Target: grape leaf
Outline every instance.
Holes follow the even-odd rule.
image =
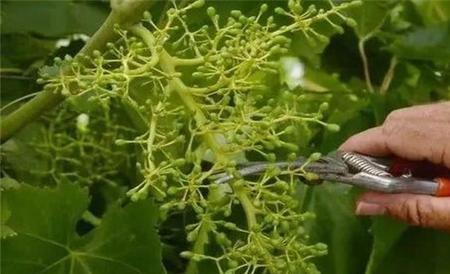
[[[157,213],[155,207],[152,202],[148,200],[130,204],[124,208],[113,206],[105,213],[100,226],[80,237],[75,230],[78,221],[88,205],[89,200],[88,191],[73,184],[61,184],[54,188],[39,188],[28,185],[23,185],[18,189],[5,191],[2,198],[7,202],[11,211],[11,215],[6,223],[17,232],[17,236],[2,240],[1,268],[6,273],[14,274],[29,273],[91,273],[126,274],[143,273],[154,274],[165,273],[161,265],[161,253],[159,240],[154,226]]]
[[[3,239],[8,237],[12,237],[17,235],[17,233],[11,228],[7,225],[6,224],[11,215],[11,211],[8,206],[7,202],[6,204],[5,198],[0,200],[1,205],[0,210],[0,238]],[[9,177],[3,177],[5,178],[0,178],[0,191],[3,191],[9,189],[13,189],[19,187],[20,185],[17,181]]]
[[[355,32],[360,39],[373,35],[384,23],[392,4],[390,0],[375,1],[369,0],[365,0],[362,5],[353,8],[347,13],[358,23],[354,28]]]
[[[355,194],[351,187],[340,184],[325,183],[325,184],[313,188],[304,202],[306,206],[305,210],[314,212],[316,216],[315,220],[308,229],[310,231],[311,241],[316,242],[322,242],[328,244],[328,255],[317,258],[317,265],[321,273],[350,274],[360,274],[364,271],[369,253],[367,246],[370,246],[370,238],[367,232],[367,225],[354,215],[354,204]]]
[[[2,1],[2,34],[13,33],[36,33],[46,37],[59,37],[70,34],[79,33],[91,34],[95,32],[107,16],[108,12],[106,3],[101,4],[96,1],[80,1],[65,0],[61,1]]]
[[[407,229],[407,225],[394,220],[381,217],[383,218],[374,218],[372,226],[372,231],[374,238],[372,250],[365,274],[375,273],[375,271],[383,262],[391,249],[396,243],[402,235],[405,230]]]
[[[447,63],[450,58],[450,24],[446,24],[436,25],[423,28],[419,28],[400,37],[390,46],[391,51],[403,59],[416,60],[423,60],[434,61],[440,63]]]
[[[2,34],[1,55],[2,67],[8,67],[27,69],[33,62],[40,61],[40,63],[55,50],[55,40],[38,38],[31,35],[23,34]]]
[[[369,269],[365,274],[387,274],[410,273],[445,274],[449,273],[450,263],[448,259],[450,255],[450,235],[446,232],[416,227],[410,227],[396,240],[396,244],[390,247],[383,258],[379,258],[378,267]]]
[[[33,146],[33,144],[44,142],[44,135],[42,129],[44,125],[41,123],[32,123],[19,132],[15,137],[2,144],[2,151],[4,154],[3,159],[3,169],[14,174],[14,178],[19,181],[28,182],[34,185],[42,185],[50,183],[48,179],[43,179],[51,168],[48,162],[36,150]]]
[[[421,15],[422,19],[427,26],[432,25],[450,21],[450,1],[440,0],[412,0],[412,4],[413,3],[418,13]]]

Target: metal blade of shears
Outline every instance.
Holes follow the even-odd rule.
[[[309,162],[307,158],[301,157],[293,161],[265,162],[252,162],[246,163],[236,170],[239,177],[244,177],[263,174],[268,170],[272,168],[277,168],[283,171],[301,169],[302,171],[314,173],[318,175],[319,179],[325,179],[326,175],[331,174],[346,174],[348,171],[348,166],[339,159],[335,157],[335,153],[329,156],[325,156],[317,161]],[[210,179],[219,184],[227,182],[237,177],[227,172],[221,172],[211,176]]]

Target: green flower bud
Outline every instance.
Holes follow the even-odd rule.
[[[311,154],[309,158],[311,161],[318,161],[322,156],[323,155],[319,152],[314,152],[316,153]]]
[[[284,131],[285,131],[286,134],[290,134],[294,133],[296,129],[295,126],[289,126],[287,127],[286,127]]]
[[[135,202],[139,201],[140,195],[137,194],[139,193],[136,193],[132,194],[130,198],[131,200],[131,201]]]
[[[190,251],[184,251],[180,253],[180,256],[183,258],[187,259],[191,259],[194,255],[194,253]]]
[[[230,15],[236,18],[239,18],[242,14],[243,13],[239,10],[232,10],[230,14],[232,14]]]
[[[275,13],[282,15],[288,14],[287,13],[283,8],[279,7],[278,7],[274,9]]]
[[[344,30],[341,26],[337,25],[333,25],[333,28],[338,32],[336,33],[343,34],[344,32]]]
[[[233,269],[234,268],[238,267],[239,264],[238,263],[236,260],[229,260],[228,263],[228,267]]]
[[[297,158],[297,154],[293,152],[294,153],[290,153],[287,158],[289,162],[290,161],[295,161]]]
[[[101,52],[98,50],[94,50],[93,52],[93,56],[96,57],[100,57],[101,56]]]
[[[143,14],[143,19],[147,20],[151,20],[152,17],[150,12],[149,11],[145,11]]]
[[[261,205],[261,201],[260,200],[257,200],[253,201],[253,203],[254,207],[259,208]]]
[[[176,159],[173,163],[173,165],[179,167],[185,165],[186,161],[184,158],[178,158],[180,159]]]
[[[328,110],[329,106],[330,105],[326,102],[324,102],[320,105],[319,110],[319,112],[324,112]]]
[[[200,8],[204,6],[205,2],[205,0],[198,0],[192,3],[192,7],[196,8]]]
[[[290,151],[294,152],[298,151],[299,147],[297,145],[289,143],[281,143],[283,144],[281,145]]]
[[[187,235],[187,241],[192,242],[193,242],[197,239],[198,235],[198,230],[194,230],[190,232]]]
[[[224,227],[231,230],[237,230],[238,227],[237,226],[235,223],[228,222],[224,224]]]
[[[316,37],[319,41],[323,43],[327,43],[329,42],[329,38],[327,36],[323,35],[317,35]]]
[[[194,261],[199,262],[202,258],[200,255],[196,254],[195,254],[190,258]]]
[[[77,116],[77,118],[76,127],[77,125],[77,130],[81,133],[86,133],[89,131],[89,127],[88,129],[90,119],[89,115],[83,113]]]
[[[276,188],[280,190],[285,190],[289,188],[289,185],[284,181],[279,181],[275,183],[274,186]]]
[[[176,195],[174,194],[178,193],[179,189],[176,187],[169,187],[169,189],[167,191],[168,194],[171,195]]]
[[[360,6],[362,5],[362,1],[361,0],[357,0],[355,1],[347,2],[345,3],[346,7],[353,7]]]
[[[351,18],[347,18],[346,17],[345,22],[349,27],[355,28],[357,26],[357,22],[353,19]]]
[[[192,75],[194,78],[199,78],[204,77],[204,73],[200,72],[193,72]]]
[[[289,231],[290,227],[289,222],[285,221],[282,221],[281,224],[281,229],[286,232]]]
[[[275,37],[270,41],[274,44],[282,44],[286,43],[290,41],[287,37],[280,35]]]
[[[185,135],[179,135],[176,139],[177,142],[184,143],[186,139]],[[177,123],[175,127],[178,128],[180,128],[184,126],[182,123]]]
[[[308,172],[304,174],[304,178],[308,181],[313,181],[318,180],[320,179],[318,175],[314,173],[310,172]]]
[[[60,57],[56,57],[53,59],[55,64],[60,65],[62,63],[62,59]]]
[[[265,4],[261,5],[260,10],[261,13],[263,13],[267,11],[268,9],[268,5],[264,3]]]
[[[214,7],[209,7],[208,6],[207,11],[208,16],[212,17],[216,15],[216,11]]]
[[[327,124],[326,126],[327,130],[334,132],[338,132],[340,130],[340,126],[336,124]]]
[[[269,153],[265,155],[265,157],[267,160],[267,161],[271,162],[275,162],[276,160],[276,155],[273,153]]]
[[[272,223],[273,219],[273,216],[271,215],[267,215],[264,217],[264,221],[267,223]]]

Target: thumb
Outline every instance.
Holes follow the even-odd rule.
[[[404,221],[412,225],[434,228],[446,230],[450,230],[450,198],[444,197],[436,197],[425,195],[403,194],[384,194],[372,192],[367,192],[360,197],[357,203],[356,214],[369,216],[372,215],[387,215]]]

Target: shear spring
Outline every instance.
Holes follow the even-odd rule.
[[[357,154],[347,152],[343,152],[341,156],[344,162],[352,168],[360,172],[365,172],[372,175],[379,176],[387,177],[391,177],[393,176],[389,173],[381,169],[364,157]]]

